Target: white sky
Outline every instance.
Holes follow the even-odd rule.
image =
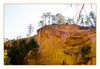
[[[53,14],[60,13],[64,16],[65,16],[67,20],[68,17],[75,18],[78,16],[75,17],[75,16],[82,6],[82,4],[73,4],[72,7],[72,9],[69,4],[5,4],[4,9],[4,37],[7,38],[12,39],[17,37],[18,36],[26,37],[26,36],[28,32],[28,25],[31,24],[32,24],[34,28],[33,30],[34,30],[32,34],[32,35],[36,34],[37,29],[39,28],[38,23],[40,19],[41,21],[41,16],[43,13],[50,12]],[[92,9],[90,4],[85,4],[85,9],[87,13],[87,14],[92,10],[94,10],[96,13],[96,5],[94,4],[92,5]],[[82,13],[85,14],[84,10]]]

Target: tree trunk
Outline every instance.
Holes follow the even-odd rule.
[[[81,10],[80,10],[77,22],[77,24],[80,18],[80,15],[84,7],[84,5],[83,3]]]

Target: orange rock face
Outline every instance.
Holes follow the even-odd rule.
[[[81,65],[81,61],[83,65],[84,61],[82,59],[82,54],[80,53],[81,47],[85,45],[85,44],[89,44],[91,47],[91,57],[94,56],[96,56],[96,30],[91,28],[82,28],[82,30],[80,26],[70,25],[55,25],[53,26],[46,26],[38,30],[36,38],[37,41],[40,46],[40,59],[37,61],[41,64],[57,65],[57,64],[59,65],[64,64],[73,65],[78,63],[78,61]],[[95,63],[96,62],[96,58],[95,60],[91,60]],[[63,52],[66,51],[67,51],[67,54]],[[78,55],[75,54],[78,53]]]

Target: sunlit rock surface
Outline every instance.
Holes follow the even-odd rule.
[[[73,64],[96,64],[96,30],[92,28],[86,28],[74,25],[53,25],[51,26],[45,26],[42,28],[38,30],[36,38],[38,43],[40,46],[39,51],[40,49],[39,53],[40,51],[40,59],[38,59],[38,63],[41,64],[52,64],[50,65],[55,64],[53,65],[59,64],[57,65],[66,64],[70,65]],[[84,46],[85,44],[89,44],[91,47],[91,51],[90,56],[94,58],[91,58],[88,62],[84,63],[84,62],[81,57],[82,57],[82,55],[80,51],[83,45]],[[89,62],[92,61],[92,63]],[[78,56],[77,54],[78,52]]]

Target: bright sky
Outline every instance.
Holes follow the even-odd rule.
[[[36,34],[37,30],[38,28],[39,30],[39,24],[38,26],[39,20],[41,20],[41,16],[42,14],[47,12],[51,12],[51,14],[61,13],[62,15],[66,17],[67,20],[68,17],[75,18],[78,16],[75,17],[75,16],[80,9],[81,9],[82,5],[83,4],[73,4],[72,7],[68,4],[5,4],[4,9],[4,34],[5,38],[7,38],[12,39],[18,37],[16,36],[27,37],[26,34],[27,36],[28,30],[28,25],[31,24],[32,24],[34,28],[33,31],[32,35]],[[93,4],[91,9],[91,4],[85,4],[85,9],[87,13],[87,14],[92,10],[96,11],[96,6],[97,5]],[[86,14],[84,11],[81,13]]]

